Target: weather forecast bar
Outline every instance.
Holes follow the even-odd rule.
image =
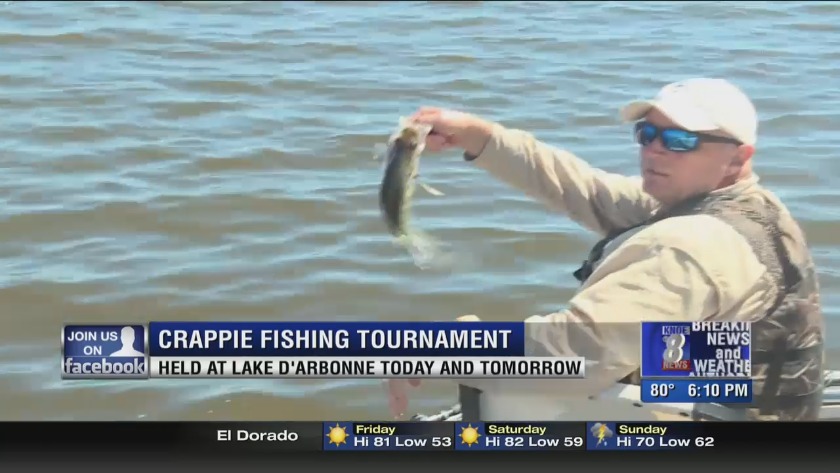
[[[333,421],[321,422],[137,422],[0,422],[0,458],[7,454],[44,453],[48,452],[103,453],[112,452],[183,455],[196,454],[206,458],[229,454],[285,454],[291,452],[321,452],[326,455],[338,455],[347,451],[412,451],[431,454],[471,455],[463,452],[506,451],[549,451],[560,452],[583,451],[593,455],[598,451],[635,450],[669,450],[719,452],[744,452],[761,449],[767,441],[783,442],[791,448],[808,450],[816,447],[813,434],[814,425],[805,423],[668,422],[615,422],[605,421],[581,422],[395,422],[389,423]]]

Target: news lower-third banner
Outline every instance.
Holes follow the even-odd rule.
[[[152,322],[147,325],[66,325],[61,332],[61,369],[63,379],[150,378],[452,378],[585,378],[588,361],[582,356],[555,356],[526,336],[528,323],[518,322]],[[698,322],[690,323],[654,322],[622,325],[624,345],[639,344],[645,402],[748,402],[751,398],[751,331],[749,323]],[[567,324],[563,336],[570,340],[584,340],[592,334],[576,324]],[[694,381],[705,378],[722,380],[700,386]]]
[[[816,432],[821,428],[831,427],[826,423],[804,423],[758,422],[751,423],[687,422],[659,423],[595,421],[587,422],[370,422],[327,421],[319,422],[6,422],[0,423],[0,458],[4,452],[37,452],[41,454],[51,451],[96,452],[201,453],[207,455],[231,453],[253,453],[324,452],[340,455],[344,452],[371,451],[461,452],[467,455],[490,451],[552,451],[559,452],[588,451],[595,455],[602,451],[675,451],[742,452],[781,447],[801,453],[803,449],[826,449],[833,437]]]
[[[506,322],[438,322],[414,323],[380,322],[152,322],[147,325],[65,325],[61,335],[61,371],[64,379],[151,378],[213,378],[385,378],[404,377],[427,378],[465,378],[474,377],[581,378],[585,376],[586,363],[582,357],[533,356],[526,347],[525,324]]]

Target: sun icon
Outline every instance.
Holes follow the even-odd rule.
[[[462,427],[462,431],[460,435],[462,439],[462,443],[466,444],[470,447],[474,444],[478,443],[478,439],[481,435],[478,433],[477,429],[470,424],[466,427]]]
[[[344,427],[340,427],[338,423],[333,427],[331,427],[329,433],[325,436],[330,439],[329,444],[335,444],[337,447],[341,444],[346,444],[346,439],[348,436]]]

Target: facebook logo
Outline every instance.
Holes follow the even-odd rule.
[[[148,377],[147,340],[146,328],[142,325],[66,325],[62,331],[62,379],[120,379],[133,378],[144,379]]]

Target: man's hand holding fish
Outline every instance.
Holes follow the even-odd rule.
[[[440,152],[455,148],[461,148],[469,155],[477,156],[484,148],[491,136],[493,124],[474,115],[462,112],[432,107],[423,107],[409,118],[412,122],[432,125],[432,132],[426,137],[426,149],[432,152]]]

